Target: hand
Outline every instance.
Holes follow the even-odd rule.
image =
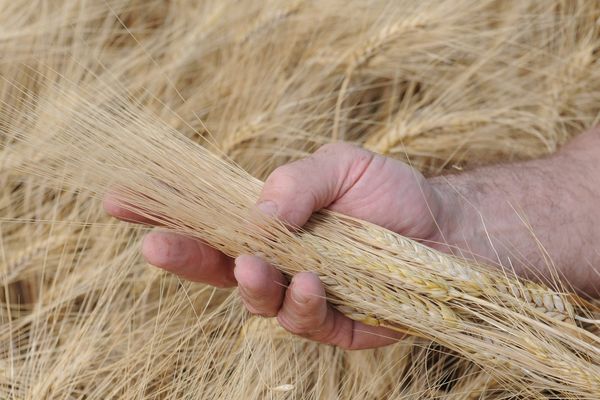
[[[441,241],[442,231],[437,224],[452,220],[442,208],[442,196],[420,173],[401,162],[375,154],[348,144],[334,144],[324,146],[308,158],[279,167],[267,179],[257,206],[263,212],[281,219],[291,227],[301,227],[317,209],[326,208],[377,224],[391,230],[435,246]],[[303,337],[348,349],[362,349],[387,345],[399,339],[402,334],[379,327],[371,327],[347,318],[327,303],[324,288],[316,275],[310,272],[298,273],[289,283],[280,272],[258,257],[243,254],[234,260],[197,240],[175,234],[156,231],[146,235],[142,248],[143,255],[149,263],[165,269],[187,279],[220,287],[238,286],[241,297],[249,312],[267,317],[275,317],[286,330]],[[108,195],[104,203],[106,211],[120,219],[139,222],[149,222],[120,206]]]

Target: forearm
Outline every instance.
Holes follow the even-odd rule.
[[[554,268],[562,278],[563,283],[568,282],[580,290],[594,295],[600,288],[600,131],[596,130],[582,135],[553,156],[544,159],[477,169],[467,173],[436,178],[430,180],[442,198],[444,220],[440,222],[441,231],[440,240],[462,255],[491,263],[499,264],[531,278],[551,280]]]

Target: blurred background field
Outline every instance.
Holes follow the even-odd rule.
[[[344,140],[407,162],[429,176],[464,170],[485,164],[535,158],[551,154],[573,136],[600,122],[600,3],[596,1],[536,0],[345,1],[121,0],[0,0],[0,283],[0,397],[20,399],[349,399],[475,399],[554,398],[544,387],[518,387],[490,376],[485,369],[434,343],[415,337],[382,349],[351,352],[309,342],[284,332],[274,321],[253,317],[244,311],[234,291],[193,284],[147,266],[139,255],[139,240],[147,228],[116,222],[105,215],[97,198],[86,191],[61,186],[24,171],[28,165],[55,167],[56,161],[41,148],[32,151],[14,132],[41,140],[52,137],[53,116],[36,114],[61,93],[103,96],[105,86],[129,96],[132,103],[198,143],[218,149],[258,179],[264,179],[276,166],[306,156],[325,143]]]

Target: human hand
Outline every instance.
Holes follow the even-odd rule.
[[[374,223],[388,229],[435,246],[442,238],[439,223],[450,221],[442,207],[442,196],[420,173],[401,162],[375,154],[348,144],[332,144],[324,146],[308,158],[279,167],[267,179],[257,205],[258,209],[287,223],[291,228],[303,226],[314,211],[325,208]],[[317,275],[308,271],[297,274],[289,281],[276,269],[257,256],[241,255],[234,260],[198,240],[171,233],[155,231],[146,235],[141,249],[148,262],[187,279],[220,287],[238,286],[240,295],[249,312],[267,317],[275,317],[286,330],[303,337],[348,349],[361,349],[387,345],[399,339],[403,334],[380,327],[372,327],[349,319],[327,303],[324,288]],[[103,205],[109,214],[121,219],[138,222],[151,222],[123,208],[108,195]]]

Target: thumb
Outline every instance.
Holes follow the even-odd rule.
[[[305,224],[314,211],[327,207],[341,197],[357,182],[368,167],[374,156],[371,152],[349,144],[340,143],[323,146],[310,157],[284,165],[278,168],[267,178],[257,205],[260,210],[269,215],[280,219],[292,227],[299,227]]]

